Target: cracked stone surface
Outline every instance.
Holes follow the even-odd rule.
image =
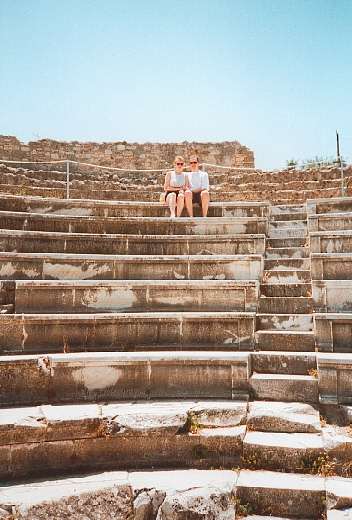
[[[303,403],[267,402],[257,402],[249,403],[249,411],[247,424],[249,429],[261,431],[284,433],[317,433],[321,431],[319,412],[313,406]]]

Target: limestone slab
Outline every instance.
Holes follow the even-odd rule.
[[[0,247],[2,251],[22,253],[55,253],[78,254],[95,254],[166,255],[225,254],[265,254],[265,235],[261,234],[195,235],[191,237],[186,235],[151,235],[87,233],[79,233],[71,234],[67,233],[19,230],[12,230],[0,229]]]
[[[148,352],[60,354],[53,354],[46,356],[3,356],[0,361],[0,370],[1,380],[8,383],[1,386],[1,399],[4,404],[13,405],[74,402],[99,400],[104,401],[139,399],[236,399],[248,396],[248,380],[249,370],[247,353],[205,352],[188,352]]]
[[[243,456],[248,463],[252,463],[258,467],[284,471],[292,471],[297,472],[305,470],[306,461],[313,461],[324,453],[324,445],[322,436],[317,434],[305,433],[279,433],[267,432],[249,431],[246,435],[243,444]]]
[[[211,349],[215,346],[224,350],[253,350],[254,342],[255,313],[229,312],[164,312],[124,313],[77,314],[38,314],[0,315],[0,349],[3,353],[16,352],[22,353],[31,352],[44,352],[105,351],[142,350],[161,347],[174,350],[186,347],[191,350],[199,345]]]
[[[247,422],[248,429],[267,432],[290,433],[319,433],[321,429],[319,413],[313,406],[304,403],[268,402],[255,402],[249,404],[249,412]]]
[[[285,516],[289,516],[305,518],[318,518],[324,510],[325,494],[325,483],[323,478],[308,475],[265,471],[257,471],[241,470],[237,483],[237,496],[243,504],[250,504],[254,512],[261,515]]]
[[[245,280],[257,280],[261,277],[263,270],[263,257],[259,255],[172,255],[166,256],[144,255],[78,255],[54,253],[0,253],[0,279],[63,280],[204,280],[224,280],[228,279]]]

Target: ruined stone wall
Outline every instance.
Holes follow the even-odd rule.
[[[125,142],[103,143],[95,143],[91,142],[81,143],[76,141],[66,142],[47,139],[32,141],[26,144],[20,142],[15,136],[0,136],[0,159],[36,161],[51,161],[68,159],[107,166],[138,169],[155,169],[170,166],[173,162],[175,155],[183,155],[187,159],[194,150],[200,155],[200,161],[229,166],[239,166],[254,167],[254,156],[253,152],[236,141],[216,143],[198,143],[194,142],[172,143],[129,143]]]

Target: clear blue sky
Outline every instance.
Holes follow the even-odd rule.
[[[345,155],[352,159],[352,0],[22,0],[0,0],[0,134],[15,135],[25,141],[46,137],[65,140],[126,141],[181,141],[186,140],[217,141],[237,139],[254,150],[258,167],[278,168],[289,158],[306,159],[319,155],[330,156],[335,152],[334,131],[340,128]]]

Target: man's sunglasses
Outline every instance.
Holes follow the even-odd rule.
[[[199,162],[197,161],[190,161],[190,164],[196,164]]]

